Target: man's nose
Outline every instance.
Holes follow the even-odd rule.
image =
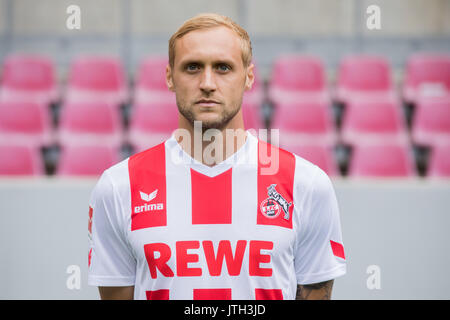
[[[216,90],[216,85],[214,75],[212,68],[208,67],[206,68],[205,68],[201,76],[200,88],[202,91],[209,92]]]

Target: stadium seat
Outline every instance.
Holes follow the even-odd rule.
[[[365,141],[391,141],[393,140],[406,142],[408,137],[406,121],[402,112],[400,104],[391,100],[381,101],[366,99],[353,99],[348,102],[343,115],[341,133],[341,141],[346,144],[351,145]]]
[[[275,105],[274,115],[272,116],[271,129],[280,129],[280,142],[291,144],[291,140],[295,143],[309,143],[313,142],[318,143],[335,143],[337,139],[330,106],[323,101],[305,102],[299,101],[291,103],[280,103]]]
[[[432,147],[430,151],[430,157],[428,163],[427,177],[441,177],[450,178],[450,142],[444,144],[439,144]]]
[[[82,143],[91,142],[102,143],[117,146],[123,142],[123,130],[119,110],[104,102],[87,102],[79,101],[77,102],[68,102],[63,105],[61,111],[58,133],[58,140],[60,144],[75,143]]]
[[[141,104],[157,102],[165,103],[174,99],[175,94],[167,88],[166,79],[166,68],[169,62],[168,57],[166,56],[149,56],[141,62],[136,73],[133,100],[135,104]]]
[[[128,85],[125,73],[121,61],[115,57],[101,56],[81,56],[74,59],[70,67],[67,86],[65,100],[70,102],[77,101],[100,101],[109,103],[113,105],[119,105],[126,102],[128,98]]]
[[[314,101],[329,101],[329,95],[326,83],[325,71],[322,62],[317,57],[291,54],[292,55],[282,55],[275,60],[273,68],[268,92],[270,100],[274,103],[287,103],[301,100]]]
[[[93,144],[88,144],[84,145],[78,144],[73,145],[68,144],[63,146],[62,147],[56,173],[61,176],[97,176],[101,175],[103,171],[120,161],[119,150],[112,146]]]
[[[333,145],[323,144],[293,144],[291,145],[285,144],[280,147],[291,152],[311,162],[319,167],[326,173],[330,176],[339,176],[339,171],[334,151]]]
[[[431,146],[442,143],[446,143],[450,141],[450,96],[439,98],[422,97],[418,100],[412,123],[412,138],[414,143],[424,146]]]
[[[450,55],[426,53],[420,53],[411,56],[407,62],[403,84],[403,99],[408,103],[415,104],[417,100],[420,96],[444,96],[450,94]]]
[[[37,147],[48,146],[53,142],[53,133],[49,111],[46,105],[43,105],[35,102],[3,101],[0,104],[0,142],[6,142],[26,144]]]
[[[252,104],[245,101],[243,101],[242,108],[244,123],[245,128],[248,129],[252,128],[257,130],[261,128],[265,128],[262,122],[261,105],[259,104]]]
[[[0,101],[7,101],[36,102],[46,105],[58,99],[58,87],[55,78],[53,62],[49,58],[38,55],[12,54],[4,60],[2,74],[2,81],[0,87]]]
[[[131,117],[128,138],[129,143],[139,150],[152,146],[156,142],[161,142],[170,136],[173,131],[178,128],[178,110],[174,97],[171,102],[161,103],[156,102],[152,103],[142,103],[133,105],[131,112]]]
[[[5,176],[30,175],[31,176],[41,175],[45,173],[44,167],[39,148],[33,147],[28,145],[16,144],[10,144],[2,143],[0,146],[0,175]]]
[[[416,175],[416,171],[414,159],[410,146],[405,143],[391,143],[385,142],[383,143],[367,143],[354,145],[349,163],[349,170],[348,175],[351,177],[408,177],[412,177]]]
[[[363,98],[368,96],[372,99],[379,97],[383,99],[395,97],[395,91],[392,83],[390,66],[387,60],[383,57],[368,55],[353,55],[347,57],[342,60],[339,66],[336,85],[334,93],[334,99],[339,102],[345,104],[352,98]]]

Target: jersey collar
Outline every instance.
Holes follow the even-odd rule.
[[[253,149],[257,147],[257,138],[248,130],[246,130],[246,141],[234,154],[221,162],[213,166],[209,166],[198,161],[185,152],[175,138],[174,134],[165,142],[166,152],[166,156],[170,157],[170,161],[189,167],[194,170],[210,177],[216,176],[228,170],[236,165],[249,164],[253,163],[251,155],[254,154]]]

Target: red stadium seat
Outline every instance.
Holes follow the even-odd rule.
[[[322,101],[304,102],[280,103],[275,106],[274,114],[272,118],[271,129],[280,129],[280,142],[291,144],[290,140],[293,140],[294,143],[305,142],[311,143],[312,141],[324,143],[334,143],[336,140],[336,132],[331,112],[330,106],[326,103]]]
[[[423,97],[418,100],[412,123],[412,134],[413,142],[419,145],[428,146],[450,142],[450,96],[440,98],[427,98]]]
[[[123,130],[119,110],[104,102],[85,102],[79,101],[77,102],[68,102],[62,106],[58,134],[58,139],[61,144],[74,143],[81,143],[92,142],[108,144],[116,146],[120,145],[123,141]]]
[[[411,103],[416,103],[416,100],[421,96],[441,96],[450,94],[450,55],[440,54],[432,54],[420,53],[412,56],[408,59],[405,72],[403,91],[403,97],[406,102]]]
[[[3,64],[2,79],[0,90],[0,100],[5,101],[28,101],[40,103],[46,105],[58,99],[58,91],[54,71],[54,66],[52,61],[46,57],[37,55],[32,55],[14,54],[5,59]]]
[[[38,147],[47,146],[53,142],[53,132],[51,125],[50,115],[47,106],[34,102],[8,102],[4,101],[0,103],[0,141],[5,142],[10,142],[33,145]]]
[[[160,102],[165,103],[174,99],[175,93],[169,90],[166,83],[166,68],[169,62],[168,57],[166,56],[150,56],[142,61],[136,73],[135,81],[134,98],[133,97],[134,103],[140,104],[145,103]]]
[[[250,128],[258,130],[259,129],[264,128],[262,121],[261,109],[261,105],[259,104],[251,104],[244,101],[242,105],[242,109],[244,121],[244,125],[246,129],[250,129]]]
[[[270,86],[269,87],[269,97],[273,103],[284,103],[302,100],[310,100],[328,101],[329,97],[324,68],[322,62],[317,58],[312,56],[298,55],[283,55],[276,59],[273,67]]]
[[[349,164],[349,177],[411,177],[416,175],[416,171],[413,154],[408,144],[396,143],[370,143],[353,145],[351,158]]]
[[[57,175],[64,176],[99,176],[105,170],[116,163],[120,161],[119,152],[117,148],[111,146],[91,144],[81,145],[71,145],[69,144],[62,147],[57,169]]]
[[[344,58],[339,65],[337,81],[335,91],[335,99],[340,102],[346,104],[350,98],[363,98],[370,95],[372,99],[379,96],[383,99],[391,97],[395,97],[395,93],[391,78],[391,70],[388,61],[382,57],[367,55],[355,55]]]
[[[295,144],[289,145],[281,145],[282,148],[291,152],[311,162],[319,167],[326,173],[330,176],[339,176],[339,171],[334,152],[333,145],[319,144]]]
[[[381,101],[366,99],[359,99],[355,100],[350,100],[345,109],[342,121],[341,138],[343,143],[351,145],[357,143],[361,143],[368,140],[372,141],[390,141],[394,140],[406,142],[408,138],[406,121],[403,115],[402,110],[400,105],[392,100]]]
[[[445,144],[440,145],[436,145],[432,147],[428,164],[427,177],[441,177],[450,178],[450,142]]]
[[[121,61],[115,57],[99,56],[83,56],[75,59],[72,64],[69,73],[66,96],[66,101],[100,101],[118,105],[127,101],[128,97],[127,80]]]
[[[41,175],[45,173],[43,163],[40,152],[38,148],[19,144],[0,144],[0,175],[14,176],[21,175]]]
[[[173,131],[178,128],[178,110],[174,97],[171,102],[162,103],[143,103],[137,104],[132,107],[130,125],[128,137],[129,142],[138,149],[142,149],[140,146],[150,147],[155,141],[160,142],[169,137]]]

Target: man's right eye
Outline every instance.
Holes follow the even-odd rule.
[[[189,71],[197,71],[198,69],[198,65],[196,64],[189,64],[186,66],[186,70]]]

